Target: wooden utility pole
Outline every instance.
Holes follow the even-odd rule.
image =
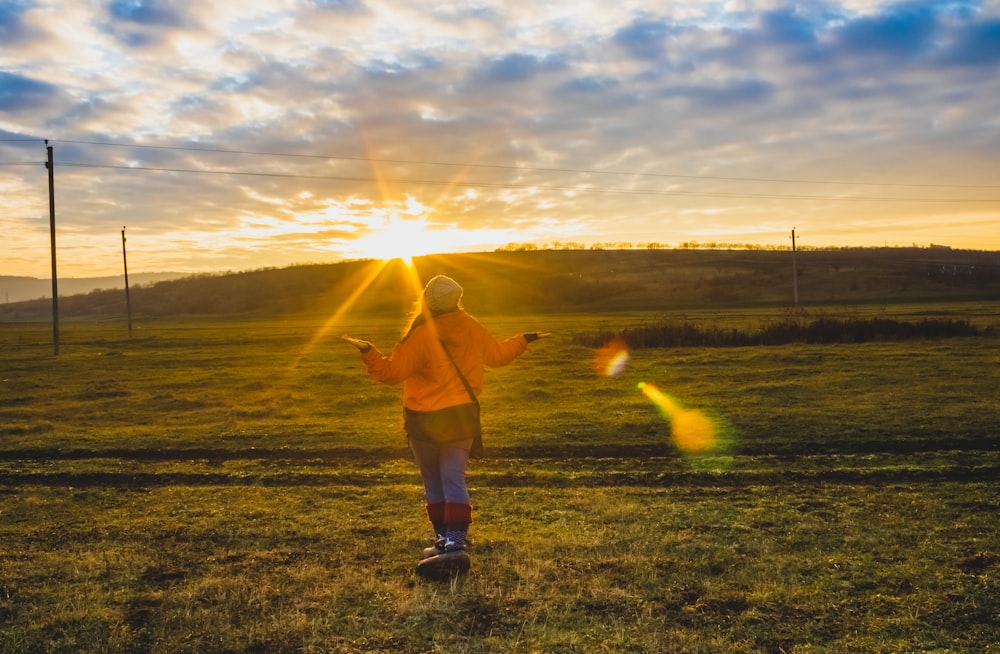
[[[794,307],[798,309],[798,292],[797,283],[796,238],[795,229],[794,226],[791,233],[792,242],[793,286],[793,295]]]
[[[129,337],[132,338],[132,319],[129,288],[127,262],[125,229],[124,225],[122,231],[122,242],[123,256],[124,272],[125,290],[128,321],[128,327]]]
[[[55,205],[54,192],[54,176],[53,147],[48,144],[48,139],[46,139],[47,159],[46,167],[48,171],[49,197],[50,229],[51,259],[52,291],[53,325],[53,337],[54,355],[59,356],[59,323],[58,300],[58,291],[56,257]]]

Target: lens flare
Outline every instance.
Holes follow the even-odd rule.
[[[598,375],[611,377],[616,376],[624,371],[630,357],[629,351],[627,345],[618,338],[607,343],[598,349],[595,355],[593,363],[594,368]]]
[[[677,447],[687,453],[705,453],[714,450],[718,441],[718,429],[711,419],[701,411],[684,409],[679,403],[661,391],[651,383],[639,382],[638,388],[670,422],[672,439]]]
[[[303,359],[313,351],[327,336],[333,328],[339,324],[365,292],[371,292],[371,289],[376,288],[383,275],[393,275],[402,273],[405,277],[408,290],[413,296],[418,297],[422,291],[421,281],[414,267],[403,261],[401,266],[392,265],[395,260],[372,261],[359,271],[358,275],[346,281],[344,285],[346,297],[320,327],[309,342],[305,344],[291,365],[292,370],[297,368]]]

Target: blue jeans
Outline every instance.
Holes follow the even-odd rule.
[[[444,503],[449,504],[470,505],[470,498],[466,482],[466,473],[472,441],[471,439],[441,443],[411,438],[410,446],[423,481],[426,501],[429,505]]]

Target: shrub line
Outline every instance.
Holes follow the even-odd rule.
[[[911,322],[885,318],[863,318],[847,319],[824,317],[809,319],[801,314],[789,314],[781,318],[764,322],[755,332],[734,328],[704,327],[689,321],[674,320],[618,330],[579,335],[574,338],[574,344],[596,348],[618,340],[633,349],[661,347],[719,347],[772,346],[796,343],[809,344],[853,344],[910,340],[931,340],[955,337],[979,336],[993,333],[990,327],[981,330],[966,319],[927,319]]]

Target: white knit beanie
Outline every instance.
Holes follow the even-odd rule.
[[[443,275],[438,275],[429,280],[424,289],[424,297],[428,308],[432,311],[446,311],[457,307],[463,295],[463,289],[455,280]]]

